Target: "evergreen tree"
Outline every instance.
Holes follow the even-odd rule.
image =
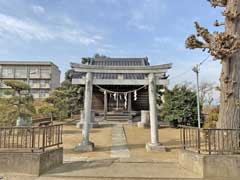
[[[19,81],[11,80],[8,80],[4,81],[4,84],[12,89],[5,91],[5,95],[10,95],[10,97],[1,99],[0,110],[0,119],[2,123],[14,125],[16,121],[19,118],[26,121],[30,119],[33,114],[35,114],[35,109],[33,103],[33,98],[31,94],[30,93],[30,87],[26,83]]]
[[[190,88],[186,85],[176,85],[172,90],[166,89],[164,93],[164,101],[162,105],[161,114],[162,118],[166,121],[169,121],[173,123],[177,123],[185,125],[189,125],[196,126],[197,124],[197,110],[196,93]]]

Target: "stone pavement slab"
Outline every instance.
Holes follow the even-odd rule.
[[[112,140],[111,157],[114,158],[126,158],[130,157],[130,155],[127,144],[126,137],[124,131],[123,125],[121,124],[117,124],[113,126],[112,131]]]

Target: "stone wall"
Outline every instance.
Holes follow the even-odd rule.
[[[204,155],[188,151],[182,150],[179,155],[179,165],[186,169],[192,171],[197,174],[200,175],[205,178],[229,178],[238,179],[240,176],[240,155]]]
[[[47,150],[49,151],[35,153],[27,152],[28,153],[12,152],[1,152],[0,155],[0,173],[4,174],[5,173],[18,173],[25,174],[34,175],[38,176],[46,172],[51,169],[61,165],[63,162],[63,148],[58,148],[60,149]]]

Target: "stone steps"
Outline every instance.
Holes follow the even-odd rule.
[[[106,120],[111,121],[126,121],[131,120],[131,116],[108,116],[107,115]]]
[[[132,119],[132,117],[129,113],[119,112],[109,112],[106,117],[106,120],[109,121],[128,121]]]

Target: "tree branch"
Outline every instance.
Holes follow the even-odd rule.
[[[185,42],[186,49],[187,48],[193,49],[198,48],[209,48],[209,44],[201,42],[201,41],[197,39],[195,35],[190,35]]]
[[[217,59],[221,59],[224,60],[228,59],[234,54],[239,51],[240,47],[240,38],[225,32],[216,32],[212,34],[205,28],[200,26],[196,21],[195,23],[195,27],[197,31],[197,36],[198,36],[202,37],[205,42],[203,42],[197,39],[198,38],[194,35],[190,35],[185,42],[186,47],[192,49],[198,48],[202,48],[203,50],[208,49],[212,56],[213,56]]]
[[[238,10],[234,11],[226,10],[222,12],[222,15],[226,17],[231,20],[233,20],[237,18],[238,18],[239,14],[237,11]]]
[[[218,6],[221,7],[225,7],[227,4],[227,0],[208,0],[212,5],[214,8]]]
[[[224,22],[220,22],[217,20],[215,20],[214,25],[214,26],[218,27],[219,26],[224,26],[226,24]]]
[[[209,33],[208,29],[205,28],[200,26],[198,22],[195,22],[195,27],[197,31],[197,36],[201,36],[207,43],[210,43],[211,42],[213,37],[212,34]]]

